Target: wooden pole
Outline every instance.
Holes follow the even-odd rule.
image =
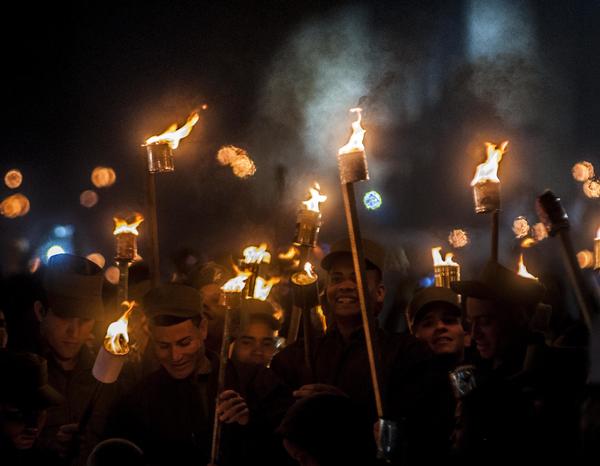
[[[152,287],[157,287],[160,282],[160,269],[159,246],[157,212],[156,187],[155,174],[151,172],[147,171],[147,206],[150,228],[151,254],[150,265],[151,279]]]
[[[492,225],[491,248],[491,258],[494,262],[498,262],[499,237],[499,216],[500,210],[495,208],[492,213]]]

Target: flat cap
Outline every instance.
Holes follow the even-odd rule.
[[[384,248],[377,243],[371,240],[363,238],[362,242],[365,259],[369,268],[369,266],[377,268],[381,272],[383,272],[384,268],[386,254]],[[349,238],[344,238],[332,244],[330,252],[321,260],[321,267],[328,272],[337,258],[344,255],[352,254],[352,250],[350,240]]]
[[[159,315],[165,315],[188,318],[192,318],[197,316],[201,316],[203,308],[201,295],[197,290],[189,286],[175,283],[168,283],[152,289],[145,295],[143,301],[145,314],[149,318]]]
[[[442,287],[428,287],[420,290],[415,293],[407,308],[407,319],[409,326],[412,332],[413,327],[419,320],[423,318],[426,313],[428,305],[435,303],[444,303],[450,308],[456,311],[459,316],[462,312],[459,302],[459,298],[457,293],[450,289]]]

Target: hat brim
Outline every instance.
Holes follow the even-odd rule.
[[[482,282],[476,281],[459,281],[451,283],[451,288],[459,294],[465,297],[469,297],[487,300],[492,300],[505,302],[514,304],[529,305],[539,302],[543,297],[545,289],[540,283],[527,283],[520,281],[513,283],[510,289],[496,290]],[[530,279],[520,279],[524,281]]]
[[[452,282],[451,285],[452,290],[461,295],[467,297],[472,297],[482,299],[499,299],[500,297],[493,289],[481,282],[472,280],[473,281],[462,281]]]
[[[347,251],[335,251],[330,253],[323,258],[321,262],[321,266],[324,270],[329,271],[336,260],[341,257],[349,255],[352,256],[352,252],[349,250]],[[367,267],[375,268],[381,271],[382,269],[376,264],[370,260],[365,256],[365,260],[367,264]]]
[[[48,302],[52,312],[60,317],[67,318],[80,318],[98,320],[102,318],[104,309],[102,301],[100,297],[87,299],[76,297],[71,297],[53,294],[48,294]]]

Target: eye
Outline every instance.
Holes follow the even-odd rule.
[[[192,340],[190,339],[192,338],[188,338],[184,340],[178,342],[178,346],[182,347],[186,347],[190,345]]]
[[[337,284],[341,282],[343,278],[341,274],[332,274],[330,278],[330,282],[333,284]]]

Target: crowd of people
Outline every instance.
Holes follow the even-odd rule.
[[[305,466],[448,463],[464,464],[523,460],[538,464],[564,460],[568,464],[586,464],[600,457],[600,356],[589,349],[598,346],[599,330],[588,332],[582,323],[547,331],[552,309],[544,302],[544,287],[539,281],[520,276],[492,260],[472,279],[453,282],[450,289],[434,286],[416,289],[403,313],[408,331],[397,333],[374,329],[384,419],[377,412],[351,249],[348,239],[333,243],[319,265],[323,272],[321,300],[326,326],[317,318],[293,342],[282,328],[288,329],[294,303],[285,297],[286,280],[266,300],[244,299],[234,315],[223,390],[218,390],[225,311],[219,299],[222,286],[232,275],[229,267],[211,261],[177,269],[169,283],[152,286],[145,264],[133,264],[129,276],[129,296],[137,302],[129,322],[131,350],[115,383],[99,383],[91,372],[107,327],[122,311],[108,290],[102,269],[86,258],[68,254],[54,255],[42,269],[27,277],[6,277],[2,283],[0,312],[0,464],[5,465],[210,465],[215,415],[221,424],[218,465],[300,465]],[[377,242],[364,240],[367,310],[378,316],[387,291],[384,286],[385,251]]]

